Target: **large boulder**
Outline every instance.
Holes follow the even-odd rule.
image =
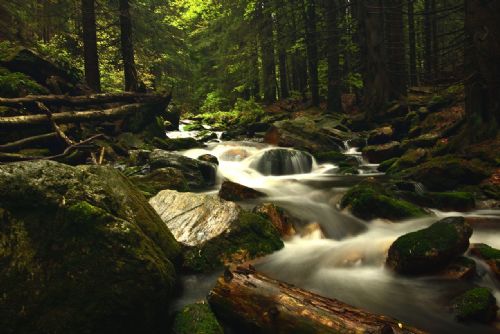
[[[378,218],[383,218],[393,220],[397,220],[421,217],[426,215],[425,211],[419,207],[409,202],[399,198],[385,186],[375,182],[364,182],[350,189],[343,197],[340,204],[341,208],[349,208],[356,217],[367,220]]]
[[[204,161],[189,158],[182,155],[161,150],[154,150],[149,156],[147,160],[152,170],[169,167],[177,169],[181,171],[187,180],[190,189],[201,189],[215,184],[216,179],[217,167],[215,164]]]
[[[177,169],[168,167],[166,168],[160,168],[152,171],[144,175],[135,175],[130,177],[131,181],[148,197],[156,195],[160,191],[168,189],[182,191],[188,191],[189,189],[188,182],[182,172]]]
[[[291,222],[291,217],[285,212],[283,208],[279,207],[272,203],[262,203],[255,207],[252,212],[259,214],[270,221],[278,231],[282,237],[286,237],[295,234],[295,230],[293,225]]]
[[[165,317],[176,280],[174,265],[180,254],[180,247],[168,229],[141,193],[137,191],[128,179],[112,168],[93,166],[72,167],[49,161],[38,161],[0,166],[0,261],[2,265],[0,269],[0,326],[3,333],[111,333],[160,332],[166,328]]]
[[[472,229],[465,221],[464,217],[448,217],[424,229],[401,236],[391,245],[386,262],[387,267],[401,274],[415,275],[435,272],[444,268],[453,260],[463,254],[469,248],[469,239],[472,234]]]
[[[454,156],[448,155],[434,158],[417,166],[402,171],[396,175],[407,179],[411,179],[422,183],[430,190],[437,191],[455,190],[458,186],[465,185],[473,185],[477,184],[488,177],[492,173],[484,164],[476,160],[467,160]]]
[[[308,153],[298,150],[283,148],[271,148],[273,149],[266,150],[257,155],[249,166],[264,175],[287,175],[307,173],[312,172],[313,162],[313,157]]]
[[[368,137],[367,140],[367,144],[370,145],[376,145],[385,144],[391,141],[394,135],[394,130],[391,126],[388,126],[384,127],[378,128],[370,132]]]
[[[345,135],[345,138],[339,138],[339,132],[332,133],[332,131],[328,131],[319,127],[313,119],[305,117],[301,117],[293,120],[286,120],[275,122],[271,128],[267,132],[265,136],[264,141],[269,144],[285,147],[292,147],[311,152],[333,151],[332,150],[340,151],[343,140],[349,139]]]
[[[278,232],[271,222],[256,214],[245,212],[237,204],[220,199],[217,195],[211,195],[188,193],[180,193],[167,190],[150,199],[150,203],[159,214],[178,241],[185,246],[183,267],[188,271],[200,272],[210,271],[219,268],[226,263],[239,263],[276,251],[284,246]]]

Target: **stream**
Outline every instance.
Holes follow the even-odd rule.
[[[194,159],[203,154],[211,154],[219,158],[218,184],[207,193],[216,193],[224,177],[267,194],[266,198],[238,203],[248,210],[261,202],[272,202],[284,208],[293,216],[304,222],[319,224],[323,233],[315,233],[302,237],[298,235],[286,241],[282,250],[258,260],[255,266],[260,271],[272,277],[372,312],[389,316],[432,333],[495,333],[494,328],[476,324],[462,324],[455,321],[445,305],[454,297],[472,286],[470,282],[447,280],[433,276],[412,278],[397,276],[384,268],[386,253],[393,241],[403,234],[424,228],[444,217],[458,215],[481,216],[500,216],[500,210],[478,211],[466,213],[452,213],[433,210],[436,216],[391,223],[383,220],[363,221],[338,208],[338,201],[349,187],[368,177],[383,178],[383,174],[376,173],[376,166],[362,162],[359,175],[337,175],[337,166],[330,164],[318,164],[313,161],[311,168],[304,166],[304,158],[291,154],[287,166],[287,170],[297,174],[278,176],[266,176],[255,169],[263,155],[274,148],[268,145],[254,142],[223,142],[217,141],[208,144],[207,148],[189,150],[181,153]],[[184,293],[177,303],[177,307],[203,299],[214,284],[220,273],[205,276],[187,276],[183,277]],[[493,289],[496,299],[500,300],[500,288],[484,265],[476,260],[479,276],[473,283]],[[500,249],[500,238],[495,230],[475,230],[470,243],[483,242]],[[360,152],[346,143],[345,154],[353,155],[362,161]],[[168,133],[170,138],[194,135],[182,132]]]

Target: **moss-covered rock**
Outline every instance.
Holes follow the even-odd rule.
[[[472,185],[477,184],[486,178],[491,174],[491,170],[481,162],[477,160],[467,160],[454,156],[448,155],[434,158],[417,166],[402,171],[396,175],[407,179],[411,179],[423,183],[429,190],[440,191],[452,190],[462,185]]]
[[[497,306],[495,298],[489,289],[481,287],[477,287],[467,291],[453,300],[452,304],[452,308],[457,319],[461,321],[474,321],[487,323],[492,321],[496,318]]]
[[[202,147],[202,146],[196,139],[192,138],[186,138],[168,139],[154,138],[153,143],[159,148],[163,150],[172,151],[176,151],[189,150],[187,149]]]
[[[326,152],[320,152],[313,154],[318,163],[329,163],[336,164],[342,167],[357,167],[359,164],[358,160],[355,157],[347,155],[337,151],[330,151]]]
[[[0,304],[0,325],[3,333],[93,333],[112,332],[131,333],[160,331],[166,327],[164,318],[176,279],[174,264],[180,255],[180,248],[170,232],[144,198],[127,179],[114,169],[95,166],[72,167],[49,161],[38,161],[0,166],[0,238],[2,246],[0,250]]]
[[[380,164],[377,169],[381,172],[387,172],[396,161],[398,161],[399,158],[395,157],[395,158],[388,159],[380,163]]]
[[[398,273],[412,275],[431,273],[442,269],[454,259],[462,254],[466,251],[469,245],[469,239],[472,234],[472,229],[465,221],[464,217],[450,217],[442,220],[434,224],[427,228],[401,236],[391,245],[386,262],[387,267]]]
[[[426,192],[422,193],[410,192],[404,192],[403,194],[406,199],[419,205],[425,207],[434,208],[445,211],[455,211],[464,212],[469,211],[475,208],[475,198],[474,193],[458,191],[451,191],[447,192]]]
[[[197,159],[202,161],[210,163],[218,166],[219,164],[218,158],[213,155],[209,154],[204,154],[200,156]]]
[[[494,248],[488,245],[484,244],[474,244],[471,248],[471,254],[483,260],[487,263],[491,270],[498,280],[500,280],[500,250]]]
[[[413,149],[406,152],[402,157],[398,159],[386,170],[387,174],[395,174],[405,169],[416,166],[426,160],[428,156],[427,150],[420,148],[418,149]]]
[[[394,135],[394,129],[390,126],[385,126],[387,127],[378,128],[370,132],[370,133],[367,139],[367,144],[370,145],[376,145],[385,144],[391,141]]]
[[[186,305],[181,311],[176,314],[172,330],[172,334],[223,334],[224,332],[222,327],[217,320],[207,303],[195,303],[197,304]]]
[[[404,153],[399,142],[394,141],[389,143],[381,145],[367,146],[362,151],[364,156],[372,163],[379,163],[392,158],[402,156],[400,155]]]
[[[425,211],[414,204],[398,198],[391,192],[378,183],[372,182],[364,182],[350,189],[343,197],[340,204],[342,209],[348,207],[355,216],[367,220],[378,218],[384,218],[392,220],[397,220],[409,218],[421,217],[426,215]]]
[[[189,247],[183,254],[184,258],[183,266],[186,270],[194,272],[208,272],[220,268],[225,264],[234,263],[242,263],[260,256],[269,254],[282,248],[284,245],[277,230],[270,221],[257,214],[246,212],[242,212],[239,218],[231,224],[231,229],[225,233],[221,234],[217,237],[210,240],[201,245],[193,247]]]
[[[193,123],[191,124],[187,124],[183,126],[183,130],[186,131],[201,131],[205,130],[205,129],[202,124],[198,123]]]
[[[198,272],[210,271],[219,268],[225,263],[245,261],[280,249],[283,245],[278,232],[271,222],[260,215],[246,212],[239,206],[233,202],[223,200],[216,195],[189,193],[182,193],[167,190],[150,199],[150,203],[160,216],[178,241],[184,245],[184,268],[189,271]]]
[[[296,233],[295,232],[293,225],[290,221],[290,217],[284,210],[284,209],[271,203],[262,203],[255,207],[251,212],[262,215],[265,219],[269,220],[278,231],[281,236],[290,236]]]
[[[464,256],[460,256],[452,261],[452,262],[441,271],[436,274],[441,278],[452,280],[460,280],[469,279],[473,278],[476,274],[476,265],[475,261],[469,258]]]
[[[148,197],[156,195],[159,192],[166,189],[181,191],[189,191],[188,183],[183,173],[177,169],[171,168],[161,168],[144,175],[137,175],[130,178],[135,185]]]

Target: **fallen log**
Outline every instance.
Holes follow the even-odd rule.
[[[36,105],[37,102],[50,106],[58,106],[83,107],[93,105],[98,105],[116,103],[128,104],[137,103],[160,103],[170,99],[170,95],[166,96],[164,95],[128,92],[124,92],[122,93],[98,94],[79,96],[55,95],[34,95],[18,98],[0,98],[0,105],[8,107],[24,107],[31,108]]]
[[[54,113],[52,116],[52,120],[58,124],[65,124],[79,122],[81,123],[88,122],[119,119],[134,113],[141,112],[142,109],[149,104],[131,104],[114,108],[102,110],[73,111],[69,112]],[[39,114],[35,115],[29,115],[6,117],[0,117],[0,129],[8,129],[41,125],[51,125],[51,122],[46,114]]]
[[[391,318],[374,314],[355,308],[337,300],[326,298],[282,282],[274,280],[256,271],[250,266],[233,269],[227,269],[223,277],[219,278],[216,287],[208,294],[208,300],[213,310],[218,317],[230,324],[238,326],[237,331],[246,330],[252,333],[319,333],[325,334],[332,333],[378,333],[383,334],[390,333],[407,334],[424,332],[401,323]]]
[[[48,142],[49,143],[54,141],[54,140],[59,138],[58,134],[54,132],[48,133],[30,137],[22,139],[8,143],[2,144],[0,146],[0,152],[13,152],[21,150],[25,148],[36,146],[38,147],[43,146],[49,146]]]

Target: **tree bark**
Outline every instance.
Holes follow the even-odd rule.
[[[119,0],[120,23],[121,37],[121,49],[124,69],[125,85],[125,90],[134,92],[138,90],[138,78],[134,56],[134,50],[132,36],[132,22],[130,12],[130,5],[129,0]]]
[[[410,64],[409,68],[410,76],[410,86],[417,86],[417,74],[416,51],[416,33],[415,28],[414,5],[414,0],[407,0],[408,10],[408,23],[409,45],[409,60]]]
[[[372,119],[376,114],[382,112],[389,99],[390,89],[390,82],[386,66],[386,58],[385,45],[383,35],[383,8],[380,0],[365,0],[360,3],[358,10],[360,28],[360,38],[361,52],[363,56],[362,72],[364,87],[362,108],[365,110],[367,119]]]
[[[465,69],[468,75],[466,82],[466,110],[471,136],[481,139],[480,137],[492,137],[497,133],[500,122],[500,22],[498,15],[500,12],[500,1],[468,0],[466,4],[465,24],[467,37],[465,60]],[[475,129],[478,124],[480,128]]]
[[[82,96],[49,95],[32,96],[34,95],[18,98],[0,98],[0,105],[3,106],[19,108],[21,107],[30,108],[38,102],[51,106],[59,106],[82,107],[92,105],[98,105],[116,103],[121,103],[125,104],[130,103],[153,103],[163,101],[170,98],[165,96],[152,94],[135,93],[129,92],[123,92],[125,93],[97,94]]]
[[[377,315],[358,309],[336,300],[323,297],[285,283],[277,281],[256,272],[251,266],[247,268],[239,267],[233,270],[228,269],[218,281],[214,289],[209,293],[208,300],[211,307],[217,316],[232,324],[236,324],[239,329],[243,327],[251,333],[320,333],[324,334],[333,333],[385,333],[425,333],[419,330],[407,326],[391,318]]]
[[[330,0],[325,2],[326,8],[325,14],[326,16],[327,38],[326,37],[327,49],[328,75],[328,86],[327,107],[327,111],[332,113],[335,112],[343,112],[341,96],[341,74],[339,60],[339,52],[340,46],[339,39],[340,39],[338,27],[337,13],[339,10],[339,5],[338,0]]]
[[[272,18],[269,6],[269,0],[265,0],[260,2],[257,8],[257,16],[260,23],[260,39],[262,51],[263,82],[264,98],[264,102],[270,104],[276,101],[276,80],[275,57],[274,49],[273,26]]]
[[[432,79],[432,71],[433,65],[432,60],[432,21],[431,4],[431,0],[424,0],[424,73],[425,81],[429,83]]]
[[[286,47],[286,42],[285,35],[283,31],[284,25],[284,17],[282,12],[284,9],[284,4],[282,0],[279,0],[276,4],[275,10],[276,16],[276,29],[277,35],[278,57],[279,74],[280,82],[280,98],[285,99],[289,97],[288,74],[287,58]]]
[[[397,100],[402,97],[407,95],[407,81],[408,73],[406,65],[406,53],[404,33],[403,12],[403,0],[385,0],[385,5],[386,35],[387,58],[388,62],[387,67],[389,75],[390,84],[389,99],[392,100]]]
[[[304,9],[305,31],[305,38],[307,53],[307,65],[309,77],[309,81],[312,103],[315,106],[319,106],[319,89],[318,66],[318,52],[317,37],[316,20],[317,22],[316,13],[316,7],[315,0],[302,0],[302,6]]]
[[[82,37],[84,48],[84,66],[86,82],[91,89],[96,92],[100,92],[101,88],[97,45],[96,27],[95,4],[95,0],[81,0],[82,10],[82,21],[83,33]]]

